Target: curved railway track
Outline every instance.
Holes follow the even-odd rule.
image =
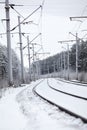
[[[87,83],[83,83],[74,81],[66,80],[58,78],[56,80],[68,83],[72,84],[79,85],[80,88],[82,86],[87,87]]]
[[[51,89],[55,89],[54,90],[68,95],[78,98],[85,100],[87,100],[87,97],[77,95],[76,93],[73,94],[69,92],[62,90],[58,88],[56,88],[49,84],[49,81],[47,80],[48,85]],[[79,84],[75,84],[74,82],[74,84],[79,86]],[[61,82],[62,82],[62,81],[61,80]],[[64,81],[63,80],[63,82],[64,82]],[[58,85],[58,82],[57,83]],[[69,82],[68,83],[69,85]],[[59,82],[59,84],[60,84],[60,83]],[[62,85],[62,84],[61,83],[61,85]],[[84,87],[84,86],[83,85],[83,87]],[[72,87],[72,89],[73,89],[73,88]]]
[[[76,116],[74,117],[80,118],[85,122],[87,123],[87,117],[84,116],[79,113],[79,114],[74,111],[73,111],[69,108],[69,110],[67,106],[66,108],[66,104],[65,106],[63,105],[64,101],[62,99],[63,103],[58,102],[60,101],[59,96],[61,99],[64,95],[64,97],[66,100],[65,104],[66,102],[67,103],[69,107],[68,101],[69,100],[71,100],[71,104],[72,102],[72,98],[74,102],[73,103],[75,104],[76,103],[79,105],[81,105],[78,103],[83,102],[86,106],[87,102],[87,98],[72,94],[64,92],[63,92],[52,87],[52,86],[49,82],[49,80],[45,80],[45,83],[44,80],[43,80],[41,81],[33,88],[33,92],[45,100],[58,107],[62,110],[65,111],[71,115]],[[58,101],[57,103],[54,99],[54,93],[57,97],[58,95]],[[50,99],[47,95],[47,93],[48,89],[50,94],[51,94],[51,98]],[[78,108],[82,107],[83,106],[78,106],[80,107]],[[44,89],[41,88],[44,87]],[[75,109],[79,109],[77,108],[75,108]],[[74,106],[73,104],[73,108]],[[47,87],[47,90],[46,89]]]

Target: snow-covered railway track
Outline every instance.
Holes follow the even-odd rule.
[[[61,81],[65,83],[71,83],[69,84],[79,85],[79,87],[82,86],[87,87],[87,83],[82,83],[78,81],[72,81],[74,80],[69,81],[71,80],[67,80],[60,78],[56,78],[56,80]]]
[[[80,84],[72,84],[69,82],[65,82],[61,80],[58,80],[57,78],[57,80],[53,79],[53,80],[49,79],[47,82],[50,87],[56,91],[58,91],[65,94],[76,97],[77,98],[84,99],[82,100],[87,100],[87,87],[82,86],[81,88],[79,85]],[[55,85],[53,81],[54,80],[55,80]]]
[[[80,118],[84,121],[87,122],[87,100],[82,99],[75,96],[69,95],[68,93],[68,95],[64,93],[62,93],[58,91],[55,91],[53,88],[49,87],[53,85],[49,83],[48,84],[49,80],[47,83],[47,80],[45,80],[42,82],[34,88],[34,92],[44,99],[55,105],[65,111],[75,116]],[[53,81],[54,83],[55,85],[55,81]],[[52,78],[51,81],[53,80]]]

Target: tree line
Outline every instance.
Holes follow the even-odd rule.
[[[65,51],[63,51],[57,54],[46,59],[40,61],[40,71],[41,75],[42,75],[55,72],[60,72],[64,70],[64,69],[67,70],[68,68],[68,54],[67,50]],[[78,45],[78,70],[79,74],[81,72],[85,72],[83,73],[87,72],[87,41],[80,41]],[[75,72],[76,70],[76,44],[77,43],[73,44],[71,48],[69,50],[69,69],[71,72]]]
[[[0,88],[5,87],[9,86],[8,85],[8,62],[7,51],[7,47],[2,45],[0,45]],[[14,85],[16,85],[16,86],[20,84],[21,84],[21,74],[20,76],[21,72],[21,68],[20,64],[21,64],[19,59],[17,55],[13,49],[11,50],[12,52],[12,64],[13,78]],[[27,75],[28,76],[28,74],[26,74],[28,72],[25,72],[25,77],[27,78],[28,81],[28,78],[26,76]],[[25,68],[24,70],[26,70]]]

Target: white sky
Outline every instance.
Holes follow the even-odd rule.
[[[45,0],[43,11],[42,24],[42,37],[44,52],[50,52],[51,54],[52,55],[57,53],[61,51],[61,46],[56,42],[59,40],[76,39],[68,34],[71,31],[75,34],[79,26],[80,22],[75,22],[77,21],[71,22],[69,18],[71,16],[81,16],[83,11],[83,15],[87,15],[87,8],[85,8],[87,4],[87,0]],[[25,6],[15,7],[15,9],[19,12],[25,17],[27,16],[34,10],[42,3],[42,0],[36,0],[38,1],[30,0],[32,1],[26,0],[9,0],[9,2],[13,4],[24,5],[36,5],[34,6]],[[41,29],[36,29],[38,28],[34,26],[36,25],[30,25],[26,26],[22,26],[22,32],[27,32],[31,33],[33,32],[35,34],[30,34],[30,40],[31,40],[39,33]],[[16,25],[17,25],[18,20],[17,19],[18,14],[16,14],[14,10],[11,9],[10,11],[11,21],[11,29]],[[18,37],[16,34],[12,39],[12,48],[17,49],[15,50],[19,52],[17,48],[16,47],[20,46],[17,44],[19,41]],[[32,20],[36,23],[39,18],[40,14],[40,10],[27,20]],[[0,5],[0,20],[4,18],[5,18],[5,14],[4,5]],[[0,33],[5,32],[5,22],[3,22],[3,27],[1,22],[0,21]],[[86,29],[87,25],[87,20],[85,20],[81,25],[80,29],[78,30]],[[0,37],[0,40],[2,44],[6,44],[6,40],[4,35],[2,39]],[[79,36],[83,37],[82,36],[87,32],[83,32],[85,33],[79,31]],[[26,43],[26,39],[24,37],[23,39],[23,45],[27,44]],[[34,42],[38,42],[40,45],[40,40],[39,38]],[[13,32],[18,32],[18,27],[17,29]],[[27,54],[26,50],[24,53],[24,54],[26,53]],[[1,0],[3,1],[5,0]]]

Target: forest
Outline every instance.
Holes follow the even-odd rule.
[[[2,45],[0,45],[0,88],[7,87],[8,85],[8,62],[7,51],[7,47]],[[11,52],[12,50],[12,65],[13,77],[14,85],[16,85],[16,86],[20,84],[21,84],[21,79],[20,70],[21,72],[20,67],[21,69],[20,65],[20,61],[17,55],[12,48]]]
[[[69,50],[69,52],[66,50],[59,53],[44,60],[41,60],[40,62],[40,66],[41,74],[44,75],[48,73],[49,74],[53,73],[57,73],[60,74],[56,76],[64,77],[66,74],[67,76],[67,72],[69,68],[69,75],[70,75],[74,74],[74,77],[70,76],[69,79],[74,78],[75,80],[76,76],[75,77],[76,73],[75,75],[76,69],[76,44],[75,42]],[[87,81],[86,77],[84,76],[86,76],[87,68],[87,41],[85,41],[81,40],[78,45],[78,62],[77,60],[78,64],[78,80],[85,80]],[[69,60],[68,57],[68,53],[69,55]],[[65,75],[64,74],[65,72]]]

